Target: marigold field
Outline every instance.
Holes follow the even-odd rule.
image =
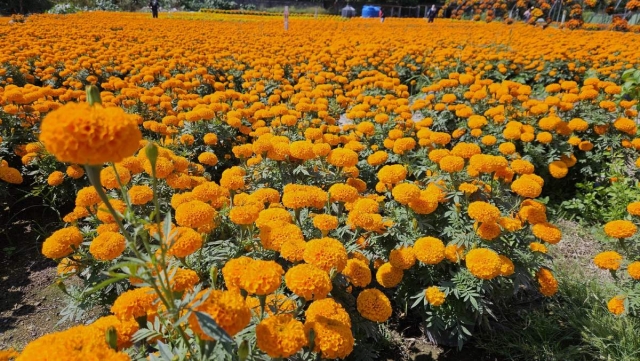
[[[60,16],[35,14],[22,23],[0,23],[0,196],[5,205],[18,191],[27,191],[66,212],[40,246],[43,256],[58,261],[58,284],[71,296],[64,317],[74,321],[87,305],[105,305],[108,312],[93,322],[50,333],[29,343],[24,349],[0,351],[0,360],[160,360],[371,359],[394,321],[410,319],[434,342],[462,347],[480,327],[523,294],[552,297],[559,291],[550,250],[564,238],[549,210],[557,199],[573,197],[577,183],[590,180],[637,190],[640,161],[637,100],[625,80],[640,68],[640,34],[533,27],[529,25],[417,19],[354,19],[293,17],[286,32],[281,18],[231,14],[175,13],[154,20],[147,14],[95,13]],[[614,317],[638,317],[640,310],[640,197],[614,219],[602,219],[599,226],[608,242],[591,263],[613,273],[617,288],[606,305]],[[608,170],[615,162],[624,164],[615,175]]]

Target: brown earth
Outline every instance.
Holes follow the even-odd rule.
[[[34,197],[6,199],[7,204],[3,205],[3,209],[0,215],[0,350],[12,347],[19,349],[35,338],[55,330],[59,318],[58,314],[65,304],[64,295],[53,283],[56,273],[55,262],[44,258],[40,251],[44,237],[59,226],[59,217],[55,210],[43,204],[41,200]]]

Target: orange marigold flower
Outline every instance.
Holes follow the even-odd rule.
[[[308,160],[312,159],[316,157],[316,155],[313,150],[313,144],[308,141],[296,141],[291,143],[290,148],[290,153],[292,157],[302,160]]]
[[[413,249],[416,259],[423,263],[430,265],[434,265],[440,263],[445,257],[445,247],[443,243],[440,239],[432,237],[422,237],[417,240],[414,245]]]
[[[304,236],[301,229],[297,226],[293,224],[284,223],[276,221],[274,221],[261,227],[259,237],[263,247],[266,249],[277,251],[281,251],[281,247],[287,242],[290,242],[295,240],[304,241]]]
[[[420,197],[420,191],[421,191],[419,187],[412,183],[400,183],[393,188],[392,193],[395,200],[402,204],[408,204],[415,199]]]
[[[101,202],[100,197],[97,192],[95,188],[90,186],[80,189],[77,193],[75,202],[76,206],[85,208],[94,206]]]
[[[381,265],[378,269],[376,275],[376,279],[380,285],[386,288],[391,288],[397,286],[402,280],[404,273],[402,269],[395,267],[388,262]]]
[[[393,266],[402,270],[406,270],[412,267],[416,262],[416,258],[412,247],[401,247],[403,248],[398,248],[391,251],[389,257],[389,263]]]
[[[359,195],[358,190],[354,187],[350,185],[338,183],[331,186],[328,191],[330,196],[330,200],[333,202],[339,202],[348,203],[353,202],[357,199]]]
[[[247,265],[243,275],[240,279],[239,286],[250,294],[265,295],[272,293],[277,290],[281,283],[284,271],[280,265],[274,261],[254,260]]]
[[[157,299],[156,295],[151,287],[142,287],[126,291],[119,295],[117,299],[114,302],[110,310],[116,316],[121,319],[125,319],[136,318],[144,316],[154,308],[154,304]]]
[[[195,285],[200,281],[198,274],[194,271],[189,269],[179,268],[175,268],[175,270],[169,270],[169,275],[174,274],[170,278],[171,287],[173,291],[178,292],[188,291],[192,290]]]
[[[502,262],[500,273],[501,276],[507,277],[511,275],[515,272],[515,267],[512,261],[507,257],[503,255],[499,256]]]
[[[128,191],[128,195],[130,200],[133,205],[143,205],[149,202],[153,199],[153,190],[149,186],[145,185],[133,185]]]
[[[43,242],[42,251],[43,255],[48,258],[55,259],[65,257],[73,253],[73,248],[77,248],[83,241],[83,237],[80,231],[77,227],[68,227],[56,231]]]
[[[244,276],[245,271],[249,265],[253,262],[253,259],[248,257],[242,256],[242,257],[231,259],[225,263],[224,267],[222,268],[222,272],[226,287],[230,290],[238,290],[240,287],[241,278]]]
[[[357,309],[361,316],[371,321],[378,322],[386,322],[392,314],[392,309],[390,301],[384,293],[376,289],[365,289],[357,296]]]
[[[54,171],[48,176],[47,181],[48,185],[53,186],[57,186],[61,184],[64,180],[64,173],[63,173],[59,171]]]
[[[183,258],[194,253],[196,251],[201,248],[203,243],[201,235],[193,229],[186,227],[177,227],[175,230],[174,236],[169,249],[168,254],[179,258]]]
[[[321,357],[325,359],[334,359],[347,357],[353,350],[355,341],[352,334],[351,328],[340,322],[332,320],[321,319],[316,321],[311,322],[307,320],[305,324],[305,331],[308,336],[312,329],[315,337],[314,342],[314,352],[320,353]]]
[[[497,253],[490,249],[484,248],[477,248],[467,252],[465,260],[467,268],[475,277],[482,279],[489,280],[494,278],[501,274],[502,261]]]
[[[629,273],[630,277],[636,280],[640,280],[640,261],[633,261],[635,262],[630,263],[627,268],[627,272]]]
[[[109,328],[113,328],[116,331],[117,349],[119,349],[130,347],[132,344],[131,340],[133,336],[139,329],[138,323],[134,318],[124,319],[120,319],[113,315],[98,318],[95,322],[88,326],[93,329],[99,330],[100,334],[104,336]]]
[[[551,244],[555,244],[559,242],[562,238],[562,233],[560,229],[550,223],[546,222],[542,222],[533,225],[532,230],[533,233],[536,237],[541,239],[546,242]]]
[[[612,251],[605,251],[607,252],[602,252],[598,254],[594,257],[594,262],[597,267],[608,270],[614,271],[620,269],[620,263],[623,258],[618,252]]]
[[[457,144],[452,148],[451,153],[453,155],[461,157],[465,159],[470,159],[474,155],[479,154],[482,152],[480,148],[477,144],[473,143],[466,143],[462,142]]]
[[[441,306],[445,301],[446,296],[444,292],[441,291],[439,287],[435,286],[429,286],[425,291],[425,297],[428,303],[433,306],[436,307]]]
[[[607,304],[607,307],[610,312],[615,315],[618,316],[624,313],[625,311],[625,297],[621,295],[618,295],[609,300]]]
[[[466,194],[472,194],[478,191],[479,190],[478,186],[477,186],[473,184],[464,182],[465,183],[461,183],[458,189],[460,191]]]
[[[384,151],[376,151],[376,152],[368,156],[367,160],[368,164],[372,165],[373,166],[377,166],[382,164],[386,162],[388,158],[388,154]]]
[[[234,207],[230,210],[229,215],[229,219],[234,223],[238,225],[249,225],[255,222],[258,218],[261,211],[261,207],[259,207],[254,204],[243,205]]]
[[[399,164],[393,165],[387,165],[383,167],[378,171],[377,175],[380,182],[387,184],[396,184],[402,181],[406,178],[407,174],[407,170],[404,166]]]
[[[470,204],[467,211],[470,217],[474,220],[480,222],[486,223],[497,222],[501,215],[500,210],[495,206],[489,203],[481,201],[475,201]]]
[[[124,158],[133,154],[138,148],[138,144],[142,137],[136,120],[118,107],[105,108],[100,105],[91,106],[87,103],[67,103],[67,104],[49,113],[41,123],[39,140],[44,144],[46,149],[62,162],[97,165],[109,162],[119,162]]]
[[[501,153],[505,155],[509,155],[515,153],[516,149],[514,144],[512,143],[503,143],[498,146],[500,153]]]
[[[465,247],[454,244],[448,244],[445,248],[444,254],[445,254],[446,259],[450,261],[450,262],[457,263],[465,258],[464,253]]]
[[[619,239],[628,238],[634,235],[637,231],[637,226],[633,222],[625,220],[616,220],[605,223],[604,230],[608,236]]]
[[[100,173],[100,181],[103,187],[109,189],[113,189],[120,188],[120,185],[126,185],[130,182],[131,178],[130,171],[129,173],[128,169],[120,165],[116,164],[114,170],[114,167],[107,167],[102,169]]]
[[[313,219],[313,225],[317,228],[322,231],[329,231],[337,228],[339,223],[337,217],[325,214],[316,215]]]
[[[85,173],[82,167],[81,167],[77,165],[69,165],[71,166],[67,167],[66,172],[67,176],[68,176],[73,179],[78,179],[82,177]]]
[[[537,242],[531,242],[529,246],[530,250],[533,252],[547,253],[547,249],[545,245],[541,243]]]
[[[541,194],[542,190],[542,186],[538,183],[531,177],[527,173],[512,182],[511,186],[511,190],[517,194],[523,197],[528,198],[536,198]]]
[[[348,279],[350,283],[357,287],[365,287],[371,282],[372,276],[368,263],[360,259],[349,259],[345,268],[343,269],[342,274]]]
[[[186,227],[196,228],[209,225],[211,224],[216,216],[216,212],[214,208],[203,202],[198,200],[194,200],[182,204],[176,209],[175,218],[178,225]]]
[[[327,157],[328,163],[338,167],[352,167],[356,165],[358,161],[358,154],[352,150],[344,148],[337,148],[330,151]]]
[[[126,353],[113,350],[106,341],[105,333],[98,328],[90,326],[78,326],[72,327],[64,331],[49,333],[29,343],[15,360],[18,361],[40,361],[52,358],[70,360],[90,360],[129,361],[130,357]]]
[[[306,243],[303,239],[299,239],[295,238],[290,240],[285,241],[281,246],[280,251],[281,257],[291,262],[298,262],[303,260],[304,251],[306,247]]]
[[[563,161],[559,160],[558,161],[554,161],[549,164],[548,168],[551,175],[556,179],[563,178],[567,175],[568,171],[568,167],[567,166]]]
[[[308,301],[324,299],[332,289],[332,284],[327,273],[321,269],[311,264],[300,264],[290,268],[285,275],[285,283],[288,289],[298,296],[303,298]]]
[[[557,281],[549,269],[545,268],[541,268],[536,274],[536,278],[539,284],[539,290],[543,295],[548,297],[553,296],[557,292],[558,288],[558,283]]]
[[[329,272],[332,268],[336,268],[339,273],[345,268],[347,261],[347,253],[343,244],[339,241],[335,239],[327,237],[319,239],[313,239],[307,242],[303,257],[304,261],[310,264],[312,264],[327,272]]]
[[[286,358],[293,355],[299,351],[308,343],[303,324],[299,321],[294,319],[292,315],[288,314],[282,314],[270,317],[263,320],[256,326],[256,331],[257,347],[273,358]]]
[[[629,204],[628,203],[627,210],[630,215],[640,216],[640,202],[633,202]]]
[[[485,222],[476,228],[476,233],[481,239],[486,240],[493,240],[500,236],[501,232],[500,227],[497,223],[493,222]]]
[[[160,179],[164,179],[168,177],[174,170],[175,166],[171,160],[163,157],[158,157],[156,161],[155,172],[155,176]],[[143,169],[147,174],[152,175],[154,170],[151,166],[151,162],[146,158],[143,163]]]
[[[103,261],[110,261],[120,256],[126,247],[125,237],[119,233],[113,232],[105,232],[99,235],[90,243],[89,251],[94,258]]]
[[[232,337],[247,326],[251,319],[251,311],[246,305],[243,297],[239,293],[230,291],[210,290],[203,290],[196,296],[196,300],[202,299],[209,292],[208,297],[198,306],[193,311],[205,313],[214,319],[218,326],[228,333]],[[204,333],[200,325],[195,312],[189,316],[188,322],[194,332],[203,339],[208,340],[214,340]]]
[[[218,163],[218,159],[216,155],[214,153],[210,152],[204,152],[198,155],[198,161],[202,164],[210,166],[214,166]]]
[[[235,166],[230,168],[223,171],[220,181],[220,185],[225,188],[229,190],[238,190],[244,188],[245,184],[244,177],[247,173],[242,168]]]
[[[516,159],[511,162],[510,166],[512,170],[516,173],[520,175],[526,174],[530,174],[534,173],[535,169],[534,165],[530,162],[526,160],[520,159]]]
[[[448,155],[439,160],[439,165],[440,169],[445,172],[452,173],[461,171],[464,168],[465,164],[464,158],[454,155]]]

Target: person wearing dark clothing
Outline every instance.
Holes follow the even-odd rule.
[[[379,13],[380,22],[383,23],[384,21],[385,16],[383,10],[381,9],[380,8]]]
[[[158,0],[151,0],[150,4],[148,5],[151,7],[152,13],[153,18],[158,18],[158,14],[159,4]]]
[[[437,14],[437,10],[435,6],[436,5],[432,5],[432,6],[428,12],[428,16],[429,20],[428,21],[429,23],[433,23],[435,18]]]

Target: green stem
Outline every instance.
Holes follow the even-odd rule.
[[[118,214],[110,203],[108,198],[106,194],[102,188],[100,181],[100,170],[99,166],[91,165],[86,165],[84,167],[91,184],[92,184],[100,198],[110,212],[119,228],[129,243],[134,244],[134,242],[130,235],[125,228]]]

